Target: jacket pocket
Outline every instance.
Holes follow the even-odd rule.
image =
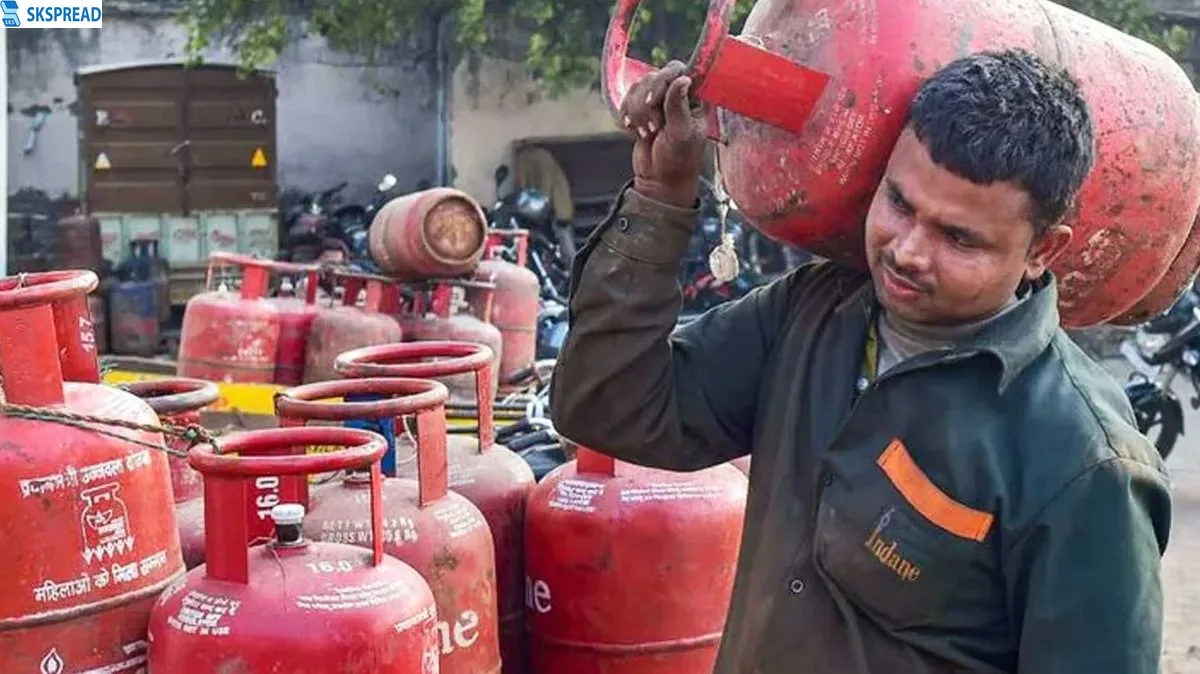
[[[901,444],[894,443],[880,455],[874,468],[850,482],[836,481],[823,491],[818,511],[815,558],[822,572],[855,606],[889,629],[902,629],[935,623],[971,565],[986,564],[987,547],[983,544],[991,525],[991,516],[961,504],[937,488],[916,465]]]

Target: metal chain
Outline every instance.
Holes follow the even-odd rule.
[[[164,445],[146,442],[121,434],[95,427],[95,425],[109,426],[150,433],[157,433],[186,441],[189,448],[202,444],[218,445],[216,435],[201,426],[193,424],[180,426],[170,424],[154,425],[107,418],[30,406],[0,403],[0,414],[8,417],[54,423],[89,431],[144,447],[162,451],[173,457],[186,458],[187,453]]]

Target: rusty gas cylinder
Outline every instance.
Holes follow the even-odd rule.
[[[277,351],[274,382],[279,385],[292,386],[303,383],[304,370],[309,338],[313,324],[318,312],[315,303],[317,295],[320,267],[313,265],[304,265],[282,262],[273,262],[276,272],[284,275],[277,296],[270,299],[277,309],[280,329]],[[300,290],[304,296],[299,298],[290,275],[302,276],[304,281]]]
[[[461,342],[417,342],[363,348],[342,354],[335,363],[336,370],[346,377],[405,377],[435,379],[450,374],[474,373],[478,429],[477,438],[455,434],[448,436],[449,487],[475,504],[488,522],[492,534],[495,553],[501,636],[501,652],[505,672],[516,674],[524,672],[526,663],[523,628],[523,534],[526,502],[535,484],[534,475],[529,465],[517,454],[494,442],[493,403],[490,392],[494,369],[491,351],[484,345]],[[406,434],[396,438],[397,473],[400,477],[417,478],[417,467],[411,459],[417,451]]]
[[[101,222],[94,216],[80,211],[60,217],[57,223],[55,234],[56,241],[54,258],[59,268],[89,270],[99,274],[103,271],[103,262],[101,232]]]
[[[495,295],[485,313],[480,297],[474,312],[498,328],[503,342],[501,361],[497,377],[502,391],[510,390],[512,381],[533,367],[537,349],[537,332],[541,287],[537,277],[526,265],[529,231],[523,230],[489,229],[489,246],[484,260],[480,263],[477,276],[487,275],[496,285]],[[513,263],[503,258],[502,252],[512,250]]]
[[[220,454],[210,445],[197,446],[188,459],[204,477],[204,499],[210,514],[205,534],[208,559],[206,566],[193,570],[162,594],[149,623],[150,671],[177,674],[287,673],[294,674],[426,674],[437,671],[436,608],[428,585],[413,568],[383,553],[379,459],[386,449],[379,435],[359,430],[331,428],[293,428],[243,432],[222,438]],[[363,511],[364,533],[372,542],[360,547],[308,540],[305,535],[305,507],[298,503],[278,503],[270,509],[272,533],[267,544],[248,549],[246,521],[250,511],[244,496],[254,482],[342,469],[364,470],[367,477],[359,509]],[[334,452],[305,456],[292,456],[292,446],[339,446]]]
[[[587,448],[578,447],[576,459],[552,471],[536,486],[528,505],[525,535],[526,555],[526,609],[532,674],[601,674],[621,673],[686,674],[712,671],[731,597],[748,488],[747,478],[728,463],[697,472],[679,473],[619,463]],[[643,602],[628,600],[632,597],[648,598]]]
[[[1126,312],[1110,321],[1112,324],[1126,326],[1137,325],[1149,321],[1175,302],[1191,285],[1200,267],[1200,216],[1199,214],[1174,261],[1163,276],[1147,294]]]
[[[166,453],[146,446],[162,447],[161,433],[123,428],[110,430],[124,439],[49,421],[17,417],[23,412],[9,408],[0,419],[0,435],[7,449],[0,453],[0,482],[5,498],[0,568],[7,569],[0,598],[0,653],[4,672],[127,672],[146,666],[146,626],[155,599],[183,570],[176,534]],[[34,408],[41,414],[67,413],[94,416],[126,424],[153,426],[159,422],[151,408],[132,394],[90,382],[64,382],[52,303],[75,297],[84,302],[99,281],[91,271],[37,273],[0,279],[0,378],[4,404]]]
[[[1200,200],[1200,102],[1187,75],[1170,56],[1143,41],[1047,0],[988,2],[977,0],[897,0],[879,8],[834,0],[758,0],[746,19],[741,37],[728,36],[728,17],[735,0],[711,0],[704,30],[690,65],[693,95],[710,106],[709,135],[720,140],[716,152],[727,191],[743,215],[763,234],[841,263],[864,267],[863,222],[893,147],[902,130],[911,99],[925,79],[958,56],[983,50],[1022,47],[1071,70],[1089,103],[1096,132],[1096,163],[1065,223],[1075,230],[1070,245],[1051,267],[1058,277],[1061,319],[1068,328],[1094,325],[1124,314],[1160,282],[1187,240]],[[638,0],[619,0],[606,39],[602,80],[607,102],[616,111],[632,83],[652,68],[625,57]],[[1174,290],[1156,292],[1160,306],[1142,306],[1143,316],[1163,311]]]
[[[394,280],[375,275],[355,272],[340,272],[334,275],[341,281],[344,290],[343,305],[320,307],[311,324],[305,356],[304,379],[306,383],[331,380],[338,378],[333,366],[335,358],[344,351],[370,345],[400,342],[404,337],[399,323],[391,315],[399,307],[399,291]]]
[[[482,514],[468,499],[448,490],[446,427],[444,405],[449,393],[442,384],[427,380],[396,378],[368,378],[313,383],[285,390],[275,398],[281,426],[295,426],[310,422],[369,422],[386,437],[393,437],[401,416],[416,414],[418,480],[391,477],[383,481],[383,496],[385,552],[413,566],[430,584],[437,604],[441,674],[494,674],[500,671],[495,566],[492,535]],[[304,531],[315,540],[370,545],[365,520],[360,513],[367,483],[362,473],[352,473],[343,479],[312,488],[314,505]],[[377,397],[363,402],[316,402],[334,398],[358,398]],[[384,473],[397,462],[394,451],[384,459]]]
[[[463,191],[447,187],[437,187],[397,197],[385,204],[375,216],[368,231],[370,256],[387,274],[401,280],[411,281],[454,277],[469,273],[475,269],[483,254],[486,242],[486,218],[478,203]]]
[[[493,373],[500,369],[503,340],[499,328],[485,321],[496,285],[485,280],[433,280],[426,285],[426,291],[415,293],[409,313],[398,318],[403,328],[406,341],[454,341],[481,344],[491,348],[493,355]],[[473,375],[468,372],[437,378],[451,390],[450,406],[471,405],[476,398],[476,381]],[[490,397],[495,398],[498,391],[498,379],[493,375],[491,382]],[[473,305],[467,298],[468,291],[474,295],[477,304]],[[477,309],[482,313],[470,313]]]
[[[190,426],[201,427],[201,411],[220,397],[218,387],[212,382],[180,378],[168,378],[125,383],[120,387],[143,400],[156,412],[161,423],[184,429]],[[180,453],[169,458],[174,503],[178,504],[202,496],[203,486],[199,474],[189,466],[185,455],[193,444],[179,437],[167,438],[167,446]]]
[[[180,338],[178,372],[180,376],[218,382],[272,383],[275,375],[275,364],[280,331],[278,309],[265,296],[273,268],[272,262],[234,253],[217,252],[210,255],[206,283],[207,291],[190,298],[185,309]],[[212,290],[214,265],[241,267],[242,273],[240,293],[230,292],[224,279]]]

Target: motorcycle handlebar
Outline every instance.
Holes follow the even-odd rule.
[[[1167,342],[1153,353],[1144,356],[1147,362],[1152,365],[1163,365],[1171,360],[1194,339],[1200,335],[1200,306],[1192,310],[1191,321],[1182,329],[1169,338]]]

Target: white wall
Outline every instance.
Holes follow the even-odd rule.
[[[466,63],[461,63],[454,74],[451,104],[451,163],[456,175],[455,185],[489,206],[495,199],[493,174],[498,164],[511,162],[511,142],[528,137],[583,135],[618,130],[598,91],[582,89],[554,99],[538,96],[533,83],[519,64],[497,59],[482,59],[475,76]]]

